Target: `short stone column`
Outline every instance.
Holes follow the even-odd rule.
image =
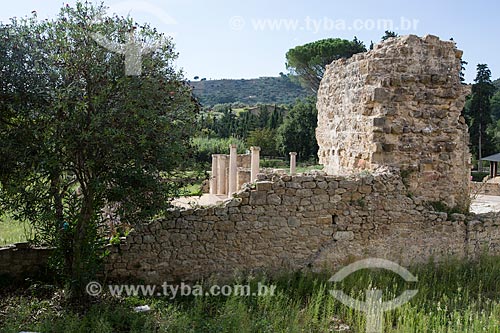
[[[296,173],[296,157],[297,153],[295,152],[290,152],[290,175],[295,175]]]
[[[217,194],[217,176],[218,164],[218,160],[219,154],[212,154],[212,162],[210,180],[210,189],[209,193],[212,194]]]
[[[235,193],[237,192],[237,145],[235,144],[231,144],[229,148],[230,148],[229,163],[229,169],[228,190],[228,196],[230,197]]]
[[[222,195],[227,193],[226,188],[226,159],[227,159],[226,155],[219,155],[218,157],[217,170],[217,193],[218,195]]]
[[[252,146],[251,148],[250,146],[251,154],[251,174],[250,181],[254,183],[257,179],[257,174],[259,173],[260,155],[260,147],[256,147]]]

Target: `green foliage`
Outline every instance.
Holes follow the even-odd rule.
[[[276,130],[274,130],[267,128],[257,129],[250,132],[247,139],[247,146],[257,146],[261,148],[261,155],[266,156],[278,156],[279,152],[277,148],[276,134]]]
[[[495,122],[499,120],[500,120],[500,88],[491,98],[490,102],[491,112],[492,117]]]
[[[492,149],[496,154],[500,148],[500,119],[488,125],[486,132],[486,133],[491,140],[491,144],[494,145],[494,150]]]
[[[31,228],[29,224],[14,220],[10,215],[4,215],[0,217],[0,247],[4,245],[27,241],[28,239],[32,238],[32,232]]]
[[[292,108],[285,117],[283,124],[278,129],[278,133],[277,144],[283,155],[287,155],[290,152],[297,152],[299,160],[305,160],[311,158],[316,158],[318,149],[315,133],[317,125],[317,112],[314,98],[302,101],[298,101]]]
[[[245,153],[247,145],[242,141],[238,139],[234,138],[217,138],[199,137],[195,137],[191,139],[192,147],[194,151],[195,159],[200,162],[211,163],[212,159],[211,154],[229,154],[229,148],[230,144],[236,144],[238,148],[238,153]]]
[[[64,6],[56,21],[14,20],[9,24],[0,24],[0,66],[2,70],[0,95],[0,203],[2,210],[14,212],[14,219],[31,221],[36,232],[36,240],[56,246],[59,260],[55,262],[77,296],[82,292],[86,280],[91,279],[103,254],[104,232],[109,220],[100,211],[106,206],[115,207],[114,216],[130,223],[139,223],[169,208],[169,199],[177,190],[177,184],[169,181],[169,176],[188,159],[189,140],[194,130],[196,106],[192,100],[189,86],[184,83],[182,75],[173,69],[172,63],[176,56],[171,42],[148,25],[140,26],[129,18],[105,17],[105,7],[77,1],[76,7]],[[125,76],[123,57],[99,46],[89,33],[100,33],[115,42],[123,43],[128,31],[134,31],[147,46],[162,44],[151,53],[142,57],[142,76]]]
[[[289,165],[286,160],[278,159],[274,159],[263,158],[260,162],[260,167],[267,168],[287,168]]]
[[[489,176],[489,172],[471,172],[472,180],[472,181],[477,182],[482,182],[483,180],[486,176]]]
[[[495,89],[499,90],[500,88],[500,78],[498,79],[497,79],[491,83],[497,88]]]
[[[306,98],[310,93],[285,75],[278,77],[263,77],[256,79],[248,79],[234,80],[226,79],[220,80],[192,81],[189,83],[193,88],[193,92],[203,106],[208,107],[212,107],[217,104],[234,103],[239,102],[247,105],[266,104],[287,104],[291,103],[298,98]]]
[[[213,110],[201,115],[199,122],[200,131],[202,136],[210,136],[222,138],[236,137],[245,141],[251,131],[259,129],[267,129],[274,130],[283,122],[283,115],[286,111],[284,107],[265,105],[261,105],[253,107],[246,106],[235,110],[229,105],[217,105]]]
[[[330,294],[330,290],[337,289],[356,299],[363,301],[368,287],[382,290],[383,300],[391,300],[407,289],[418,289],[416,296],[409,302],[394,310],[384,313],[384,332],[390,333],[409,332],[498,332],[498,315],[500,311],[500,261],[498,257],[482,257],[474,262],[459,261],[451,259],[445,262],[424,264],[408,268],[411,273],[418,277],[418,282],[407,282],[389,270],[360,270],[349,275],[341,283],[333,284],[328,281],[331,273],[289,272],[271,279],[260,276],[248,279],[252,291],[256,290],[257,282],[276,286],[275,296],[246,297],[242,296],[216,297],[179,297],[175,299],[131,297],[121,300],[105,299],[86,307],[85,311],[80,312],[73,309],[62,309],[56,298],[49,296],[13,296],[0,298],[0,331],[5,332],[33,331],[44,332],[208,332],[338,332],[341,324],[349,326],[349,332],[366,332],[366,314],[344,305]],[[134,313],[132,307],[146,304],[151,306],[152,312]],[[234,283],[248,283],[245,281],[234,281]]]
[[[257,128],[258,128],[258,118],[251,111],[245,110],[240,113],[238,117],[238,120],[236,128],[236,136],[242,139],[246,139],[251,131]]]
[[[381,37],[381,41],[384,41],[390,38],[394,38],[399,36],[398,34],[393,31],[386,30],[384,33],[385,34]]]
[[[281,109],[276,106],[276,104],[275,104],[272,112],[271,113],[268,123],[266,124],[269,129],[273,130],[278,128],[283,122],[283,113]]]
[[[494,153],[494,146],[491,141],[491,134],[493,130],[487,131],[488,127],[491,127],[492,119],[490,101],[495,89],[491,81],[491,73],[486,64],[479,64],[477,67],[477,75],[475,79],[475,83],[472,87],[472,93],[470,97],[470,101],[466,104],[464,111],[465,118],[469,127],[470,138],[472,146],[471,150],[477,159]]]
[[[330,64],[335,60],[342,58],[349,58],[354,54],[367,51],[365,45],[355,37],[352,41],[336,38],[330,38],[316,41],[290,49],[286,54],[286,66],[292,75],[298,76],[299,81],[303,87],[310,90],[316,95],[320,82],[324,74],[326,65]]]
[[[214,119],[214,131],[218,137],[223,138],[228,138],[234,136],[237,130],[238,125],[237,121],[237,117],[231,108],[226,108],[223,112],[221,117],[218,119]]]

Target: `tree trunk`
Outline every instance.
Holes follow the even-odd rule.
[[[93,232],[92,224],[93,212],[93,199],[91,194],[87,194],[82,197],[83,202],[73,238],[73,256],[71,264],[71,273],[70,296],[72,298],[80,298],[85,296],[85,284],[89,281],[85,281],[85,276],[89,269],[86,256],[90,255],[88,252],[88,247],[92,245],[88,242],[92,242],[90,233]]]

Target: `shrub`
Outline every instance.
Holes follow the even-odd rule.
[[[198,137],[194,137],[191,142],[194,149],[194,156],[197,162],[211,164],[211,154],[229,154],[229,144],[236,144],[237,146],[238,153],[245,153],[246,149],[246,145],[245,142],[236,138],[218,138]]]

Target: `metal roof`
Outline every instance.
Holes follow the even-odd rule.
[[[496,153],[498,154],[495,154],[482,158],[482,160],[497,162],[500,162],[500,153]]]

